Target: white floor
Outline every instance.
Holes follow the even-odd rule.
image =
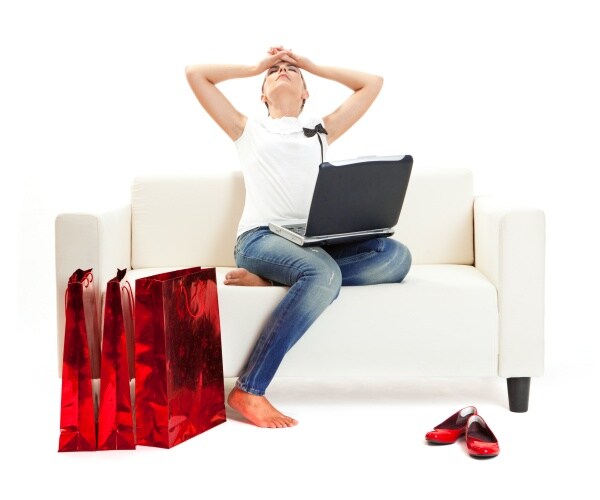
[[[171,449],[140,447],[133,451],[58,453],[60,380],[50,390],[47,384],[24,389],[20,401],[33,411],[19,412],[18,406],[3,405],[3,436],[0,447],[12,451],[3,455],[5,477],[0,483],[3,498],[37,498],[42,491],[68,499],[157,498],[171,499],[196,498],[218,499],[395,498],[539,498],[552,492],[554,498],[597,498],[599,465],[595,450],[597,446],[597,381],[584,374],[589,368],[582,365],[579,372],[566,376],[560,372],[532,380],[529,412],[519,414],[509,412],[504,380],[500,379],[424,379],[341,381],[276,379],[269,393],[272,402],[301,422],[291,429],[260,429],[246,423],[229,408],[227,422]],[[460,407],[474,404],[498,438],[502,450],[499,457],[479,461],[468,456],[463,440],[449,446],[429,446],[423,439],[425,433]],[[226,390],[232,388],[233,380],[227,379]],[[585,432],[592,433],[588,442]]]

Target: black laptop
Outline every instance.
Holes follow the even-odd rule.
[[[309,213],[307,220],[270,221],[269,226],[271,231],[301,246],[337,244],[377,237],[386,237],[394,234],[394,227],[398,222],[412,170],[413,158],[409,155],[397,156],[371,156],[339,161],[325,162],[320,165]]]

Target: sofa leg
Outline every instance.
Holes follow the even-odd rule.
[[[513,377],[511,378],[507,378],[507,385],[510,411],[515,412],[527,412],[528,408],[530,384],[530,377]]]

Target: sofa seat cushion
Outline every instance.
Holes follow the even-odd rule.
[[[498,338],[498,306],[496,288],[472,265],[414,265],[403,283],[353,287],[343,287],[338,298],[321,316],[285,358],[278,372],[278,376],[348,377],[369,374],[374,377],[415,376],[497,376]],[[239,374],[268,316],[287,291],[287,287],[235,287],[222,285],[225,273],[232,268],[216,267],[223,349],[224,376],[233,378]],[[128,271],[126,278],[134,287],[136,279],[176,268],[146,268]]]

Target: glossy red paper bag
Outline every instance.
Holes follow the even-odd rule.
[[[134,376],[133,329],[133,297],[131,288],[127,282],[122,282],[127,270],[117,270],[117,275],[108,282],[105,294],[102,339],[100,393],[98,420],[98,439],[97,450],[135,449],[132,404],[130,390],[130,381]]]
[[[68,281],[65,299],[66,305],[66,315],[63,358],[59,450],[59,452],[74,451],[92,451],[96,449],[96,419],[92,379],[94,375],[99,375],[99,326],[97,320],[97,296],[93,282],[92,270],[83,270],[79,269],[72,274]]]
[[[157,275],[136,280],[135,293],[135,348],[136,400],[135,405],[137,444],[165,448],[170,448],[226,421],[220,327],[215,268],[203,269],[197,267]]]

